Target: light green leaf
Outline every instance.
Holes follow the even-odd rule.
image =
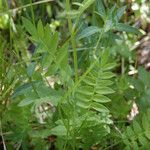
[[[108,87],[97,87],[96,89],[96,93],[103,95],[104,93],[104,95],[107,94],[111,94],[115,92],[110,88]]]
[[[139,150],[139,147],[136,141],[132,141],[132,148],[135,150]]]
[[[128,137],[129,138],[133,137],[135,134],[131,127],[127,127],[126,132],[126,133]]]
[[[23,107],[29,105],[35,101],[33,99],[29,99],[27,98],[23,100],[18,104],[18,106]]]
[[[109,112],[109,111],[105,106],[98,103],[95,103],[95,102],[91,104],[91,107],[95,110],[99,112]]]
[[[81,31],[81,32],[78,36],[78,38],[79,40],[85,38],[86,38],[96,33],[100,33],[101,31],[101,29],[95,26],[92,26],[88,27]]]
[[[117,22],[120,20],[124,13],[126,9],[126,6],[122,6],[124,7],[120,7],[117,11],[117,13],[115,17],[115,18]]]
[[[51,39],[49,52],[53,54],[54,54],[54,53],[56,50],[58,45],[59,37],[59,33],[57,32],[55,32]]]
[[[60,68],[61,69],[65,70],[67,66],[68,62],[68,42],[66,42],[62,47],[58,49],[56,59],[57,66],[58,64]]]
[[[146,131],[144,132],[146,133],[144,133],[146,137],[150,140],[150,131],[148,130]]]
[[[104,64],[105,66],[108,60],[109,56],[109,54],[110,54],[108,49],[107,49],[102,52],[101,61],[101,65],[103,68]]]
[[[37,32],[35,27],[31,22],[31,21],[23,17],[22,18],[23,24],[26,30],[33,36],[37,36]]]
[[[116,65],[116,63],[109,63],[107,64],[103,66],[102,67],[103,72],[104,71],[113,69]]]
[[[106,103],[111,101],[109,98],[103,95],[96,94],[95,96],[94,94],[93,101],[102,103]]]
[[[37,43],[36,52],[37,53],[41,53],[49,51],[48,50],[47,44],[46,46],[45,44],[41,39],[37,39],[39,40],[35,43]]]
[[[141,33],[138,29],[127,24],[122,23],[118,23],[115,27],[116,30],[120,31],[124,31],[129,33],[140,34],[141,36]]]
[[[85,101],[77,101],[77,105],[82,108],[87,109],[89,108],[90,105],[91,104]]]
[[[58,136],[66,136],[67,134],[67,128],[66,130],[65,126],[61,125],[59,125],[50,130],[50,134],[52,134]]]
[[[99,80],[98,83],[100,86],[108,86],[113,84],[113,82],[109,80]]]
[[[122,150],[131,150],[129,145],[128,145]]]
[[[142,123],[143,127],[145,130],[149,130],[150,125],[147,117],[146,114],[142,116]]]
[[[138,71],[139,75],[139,79],[143,82],[145,86],[150,87],[150,73],[145,70],[144,68],[140,67],[139,67]]]
[[[76,96],[77,100],[84,101],[90,101],[90,97],[84,94],[80,93],[76,93]]]
[[[140,137],[139,135],[138,141],[139,139],[139,143],[142,145],[146,145],[148,141],[145,137],[141,135]]]
[[[133,121],[133,128],[135,133],[138,134],[141,132],[142,132],[142,130],[138,122],[137,121]]]
[[[92,95],[93,93],[93,89],[94,91],[93,87],[89,86],[81,86],[77,91],[77,92],[87,95]]]
[[[115,74],[111,72],[103,72],[102,75],[102,77],[100,78],[105,79],[109,79],[115,76]]]
[[[52,55],[46,53],[46,54],[43,55],[42,64],[43,69],[44,68],[48,68],[50,66],[53,61],[53,59]]]
[[[84,7],[82,6],[84,5],[78,2],[74,2],[71,4],[78,6],[82,7],[80,6]]]
[[[47,24],[44,28],[44,39],[47,46],[49,49],[51,47],[51,43],[52,33],[50,26]]]
[[[107,32],[113,28],[114,24],[112,21],[113,20],[106,20],[104,31]]]
[[[33,61],[27,68],[27,73],[29,77],[31,77],[35,69],[36,65],[35,61],[34,63]]]
[[[84,82],[89,85],[94,86],[95,84],[95,80],[91,77],[88,76],[84,78],[83,81]]]
[[[102,0],[96,0],[97,8],[98,10],[98,14],[104,19],[106,17],[106,13],[104,5]]]
[[[37,26],[38,36],[41,38],[45,37],[44,36],[44,30],[43,25],[41,20],[39,20]]]
[[[79,16],[91,5],[93,4],[95,0],[84,0],[78,10],[79,14]]]

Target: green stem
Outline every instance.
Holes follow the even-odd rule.
[[[0,133],[2,140],[3,145],[3,149],[6,150],[6,146],[3,134],[2,127],[2,118],[0,121]]]
[[[12,44],[13,40],[11,28],[11,15],[12,14],[8,13],[9,19],[9,38],[10,42],[9,40],[10,46],[9,45],[10,49],[12,48]],[[7,9],[8,12],[9,10],[9,8],[7,0],[5,0],[5,4]]]
[[[13,89],[18,82],[18,80],[16,80],[10,85],[9,85],[8,89],[4,92],[0,98],[0,100],[4,99],[6,95],[7,94]]]
[[[70,15],[69,16],[70,8],[70,0],[66,0],[66,7],[68,14],[67,12],[68,16],[68,21],[69,29],[71,36],[71,41],[73,49],[74,64],[75,76],[75,81],[78,81],[78,69],[77,56],[77,52],[75,38],[75,34],[73,26]]]
[[[35,19],[33,7],[32,2],[32,0],[30,0],[31,8],[32,21],[35,27]]]
[[[3,15],[7,13],[10,13],[21,10],[25,8],[26,8],[37,5],[43,4],[48,2],[52,2],[55,0],[44,0],[40,1],[28,4],[22,6],[12,9],[10,9],[6,11],[0,13],[0,15]]]
[[[101,40],[102,36],[104,32],[103,28],[99,36],[99,38],[97,42],[95,47],[95,51],[96,51],[98,47]]]
[[[125,72],[125,61],[123,57],[121,59],[121,70],[122,76]]]

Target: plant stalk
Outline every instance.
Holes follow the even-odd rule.
[[[75,75],[75,81],[78,81],[78,61],[76,60],[78,60],[77,56],[77,52],[75,38],[75,34],[73,26],[70,15],[69,16],[70,8],[70,0],[66,0],[66,5],[67,13],[68,23],[69,29],[71,36],[71,42],[73,50],[74,65]]]

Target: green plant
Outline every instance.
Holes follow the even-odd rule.
[[[140,149],[144,150],[145,149],[149,149],[150,132],[149,119],[150,121],[149,114],[149,109],[144,113],[142,115],[139,119],[141,120],[137,121],[133,121],[132,125],[128,127],[127,128],[125,132],[124,132],[122,136],[123,142],[124,142],[126,146],[125,149]]]
[[[0,73],[1,78],[0,83],[0,110],[1,114],[0,127],[1,136],[0,143],[4,150],[9,149],[25,150],[29,149],[42,150],[54,149],[63,150],[79,150],[77,149],[87,150],[96,148],[99,149],[147,149],[149,142],[149,111],[148,107],[149,91],[149,72],[146,72],[143,68],[139,68],[137,75],[129,77],[127,73],[134,64],[135,60],[134,53],[131,46],[138,39],[134,34],[141,36],[141,32],[136,28],[129,25],[124,18],[124,13],[127,7],[122,5],[122,3],[117,1],[113,7],[110,1],[88,0],[73,2],[69,0],[61,0],[54,2],[51,0],[46,0],[27,4],[15,9],[21,13],[17,12],[18,20],[9,13],[15,11],[13,9],[2,12],[0,15],[9,14],[9,28],[2,28],[0,39],[0,64],[1,68]],[[134,100],[137,104],[141,114],[132,123],[126,118],[132,108],[131,104]],[[17,4],[25,4],[25,1],[19,0]],[[43,17],[47,16],[47,21]],[[41,14],[37,17],[36,13]]]

